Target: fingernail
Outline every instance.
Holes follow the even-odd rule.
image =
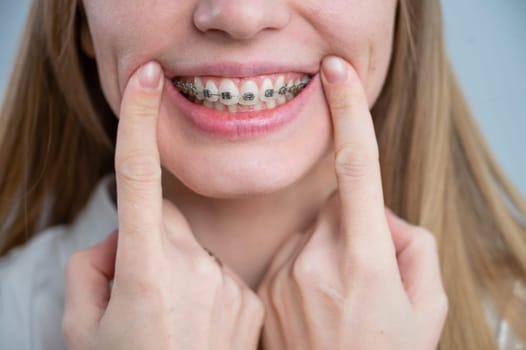
[[[347,78],[347,67],[345,62],[341,58],[334,56],[329,56],[323,61],[322,66],[322,72],[327,82],[331,83],[335,83],[344,82]]]
[[[154,90],[159,88],[161,84],[162,71],[160,65],[156,62],[153,61],[146,64],[141,67],[138,73],[138,79],[140,84],[142,88],[146,89],[150,89]]]

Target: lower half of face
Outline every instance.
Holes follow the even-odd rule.
[[[188,188],[201,195],[219,198],[248,196],[278,191],[288,187],[307,176],[332,149],[332,124],[319,73],[322,58],[330,54],[339,55],[351,63],[360,75],[372,105],[380,92],[389,66],[396,4],[394,0],[332,0],[321,5],[318,1],[257,1],[245,2],[196,1],[179,2],[169,1],[143,2],[133,0],[134,5],[98,0],[85,0],[84,4],[104,95],[117,116],[123,92],[130,75],[142,64],[150,60],[158,60],[165,70],[166,80],[158,126],[158,144],[163,167]]]

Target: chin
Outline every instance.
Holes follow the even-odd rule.
[[[327,153],[332,141],[332,123],[319,80],[317,80],[297,98],[297,103],[294,99],[278,108],[256,116],[272,118],[276,115],[296,114],[289,122],[277,129],[256,135],[246,135],[242,138],[237,137],[233,139],[221,134],[198,128],[190,120],[193,116],[202,114],[201,118],[235,118],[234,114],[217,115],[200,106],[195,107],[171,89],[177,104],[167,97],[161,107],[158,128],[158,142],[161,160],[166,173],[177,183],[181,183],[190,190],[202,196],[217,198],[239,198],[265,195],[285,190],[309,175],[320,161]],[[181,109],[177,102],[185,106]],[[185,112],[185,107],[191,110]]]
[[[236,199],[261,196],[283,191],[293,186],[311,173],[313,168],[326,153],[326,147],[320,147],[319,152],[313,153],[305,153],[294,156],[277,157],[271,152],[265,152],[267,156],[259,154],[257,158],[252,154],[246,160],[241,157],[229,157],[225,155],[221,157],[209,157],[205,154],[201,154],[192,161],[180,163],[173,162],[173,157],[163,160],[164,169],[172,179],[180,183],[193,192],[205,197],[224,199]]]

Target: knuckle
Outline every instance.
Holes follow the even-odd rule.
[[[127,107],[127,112],[131,116],[139,117],[137,119],[142,119],[150,117],[155,118],[158,112],[157,101],[158,99],[156,95],[146,94],[142,94],[141,98],[134,100],[132,104]]]
[[[150,307],[156,307],[163,302],[170,299],[171,295],[167,295],[168,290],[166,281],[157,280],[152,276],[136,274],[132,276],[126,276],[126,281],[120,283],[112,288],[116,290],[116,294],[132,302],[136,305],[147,305]]]
[[[434,234],[426,228],[418,226],[414,228],[415,232],[415,235],[419,241],[421,245],[427,248],[432,251],[437,252],[438,250],[438,246],[436,238]]]
[[[310,260],[301,254],[294,262],[291,269],[291,275],[295,282],[299,285],[310,285],[319,278],[319,272],[311,258]]]
[[[255,294],[249,290],[248,290],[244,292],[245,296],[244,298],[245,302],[245,306],[253,316],[256,319],[263,321],[265,313],[265,307],[263,301]]]
[[[65,278],[66,280],[70,280],[75,276],[82,265],[84,264],[87,257],[87,252],[85,251],[78,251],[70,256],[67,260],[64,268]]]
[[[132,154],[117,162],[116,167],[116,171],[121,180],[129,186],[134,187],[138,189],[142,189],[152,184],[160,181],[161,177],[161,168],[157,159],[153,155],[136,154]]]
[[[242,292],[240,287],[233,279],[228,277],[229,278],[225,278],[224,292],[226,300],[225,306],[229,307],[233,307],[240,304],[242,297]]]
[[[443,324],[447,316],[449,309],[449,302],[448,298],[446,294],[443,290],[438,291],[440,292],[434,294],[429,300],[428,307],[427,305],[428,314],[434,316],[430,320],[438,323]]]
[[[263,301],[266,300],[268,300],[269,296],[269,292],[271,284],[270,285],[270,281],[267,277],[259,286],[257,290],[255,291],[258,298]]]
[[[315,291],[317,297],[323,305],[329,309],[337,314],[341,309],[345,301],[344,292],[327,283],[324,284],[321,284],[316,287]]]
[[[371,285],[376,283],[385,281],[386,272],[382,265],[380,260],[373,254],[363,251],[353,253],[351,258],[347,263],[347,273],[351,274],[356,281],[365,285]]]
[[[79,345],[82,341],[82,337],[78,329],[76,321],[76,317],[69,312],[66,311],[62,320],[61,327],[61,331],[65,341],[68,347],[74,347]]]
[[[352,99],[351,93],[349,89],[343,88],[332,89],[329,96],[330,100],[330,107],[333,112],[342,112],[351,110],[352,106]]]
[[[206,281],[207,283],[215,286],[219,286],[223,280],[222,271],[220,266],[208,256],[204,257],[198,256],[190,259],[190,267],[192,274],[202,281]]]
[[[282,297],[282,284],[279,279],[275,279],[269,286],[267,294],[270,300],[275,307],[279,309],[280,308],[280,304],[279,303]]]
[[[120,230],[127,235],[131,237],[140,237],[144,232],[145,231],[144,226],[138,223],[133,222],[129,222],[123,223],[125,222],[121,223],[120,224]]]
[[[288,278],[285,270],[279,270],[275,275],[268,279],[265,283],[265,287],[260,287],[258,291],[258,296],[262,299],[266,299],[270,301],[274,301],[282,299],[283,286],[287,283],[286,279]]]
[[[364,178],[369,176],[376,170],[379,159],[377,147],[372,150],[369,149],[368,145],[350,144],[346,144],[335,152],[335,169],[337,175],[352,178]]]
[[[438,309],[443,313],[441,314],[446,315],[448,313],[449,305],[449,301],[446,293],[444,292],[443,292],[439,294],[437,298],[437,303]]]

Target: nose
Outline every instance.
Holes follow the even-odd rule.
[[[289,21],[290,14],[285,1],[279,0],[201,0],[195,10],[193,17],[194,24],[201,32],[214,31],[219,31],[224,33],[234,39],[248,39],[252,38],[262,31],[272,29],[282,29]]]

